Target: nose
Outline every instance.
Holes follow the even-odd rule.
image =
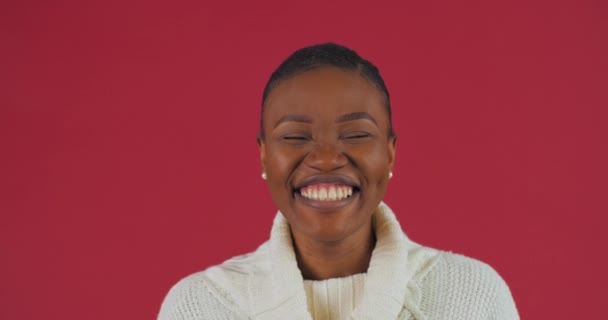
[[[327,142],[323,143],[316,143],[313,150],[308,154],[304,162],[310,167],[323,172],[330,172],[345,166],[348,162],[348,159],[344,153],[336,142]]]

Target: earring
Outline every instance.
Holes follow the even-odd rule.
[[[266,172],[263,172],[261,175],[261,176],[263,180],[267,180],[267,176]]]
[[[388,178],[391,179],[392,179],[393,175],[392,171],[389,171]]]

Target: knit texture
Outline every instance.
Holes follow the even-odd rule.
[[[351,308],[350,319],[481,320],[515,320],[520,319],[507,285],[492,268],[481,262],[466,257],[421,246],[407,239],[392,211],[382,202],[374,215],[374,228],[377,240],[364,281],[362,293],[360,283],[338,288],[336,284],[344,285],[341,280],[330,279],[318,284],[326,292],[305,289],[305,282],[297,265],[288,223],[279,212],[275,218],[269,241],[260,246],[255,252],[230,259],[222,264],[184,278],[171,288],[161,307],[158,320],[244,319],[317,319],[342,319],[341,315],[335,314]],[[347,305],[349,300],[335,297],[341,294],[357,297]]]
[[[354,310],[361,302],[363,296],[366,274],[356,274],[348,277],[335,278],[326,280],[304,280],[304,284],[309,312],[315,320],[336,320],[349,319]]]

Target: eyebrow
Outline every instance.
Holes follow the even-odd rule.
[[[378,125],[376,121],[371,115],[366,112],[354,112],[337,117],[336,122],[344,122],[363,119],[369,120],[373,122],[374,124]]]
[[[336,122],[346,122],[350,121],[363,119],[368,120],[372,122],[377,125],[378,125],[376,121],[369,113],[365,112],[356,112],[352,113],[346,114],[336,117]],[[278,127],[281,123],[288,122],[313,123],[312,118],[302,115],[286,115],[282,117],[275,123],[274,128]]]
[[[312,123],[312,119],[309,117],[301,115],[286,115],[282,117],[275,123],[274,128],[275,128],[280,124],[284,122],[297,122],[308,123]]]

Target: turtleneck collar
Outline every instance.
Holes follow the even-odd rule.
[[[374,229],[377,241],[371,257],[362,301],[353,313],[353,319],[396,319],[404,310],[404,306],[419,304],[415,294],[416,288],[411,288],[410,281],[415,273],[415,266],[408,265],[408,256],[418,245],[410,241],[403,232],[392,210],[384,202],[380,204],[373,216]],[[312,320],[307,308],[306,297],[302,275],[298,267],[289,226],[283,215],[279,212],[275,217],[267,250],[269,264],[264,268],[266,275],[253,277],[251,296],[252,308],[256,315],[256,319],[275,319],[278,314],[293,314],[292,319]]]

